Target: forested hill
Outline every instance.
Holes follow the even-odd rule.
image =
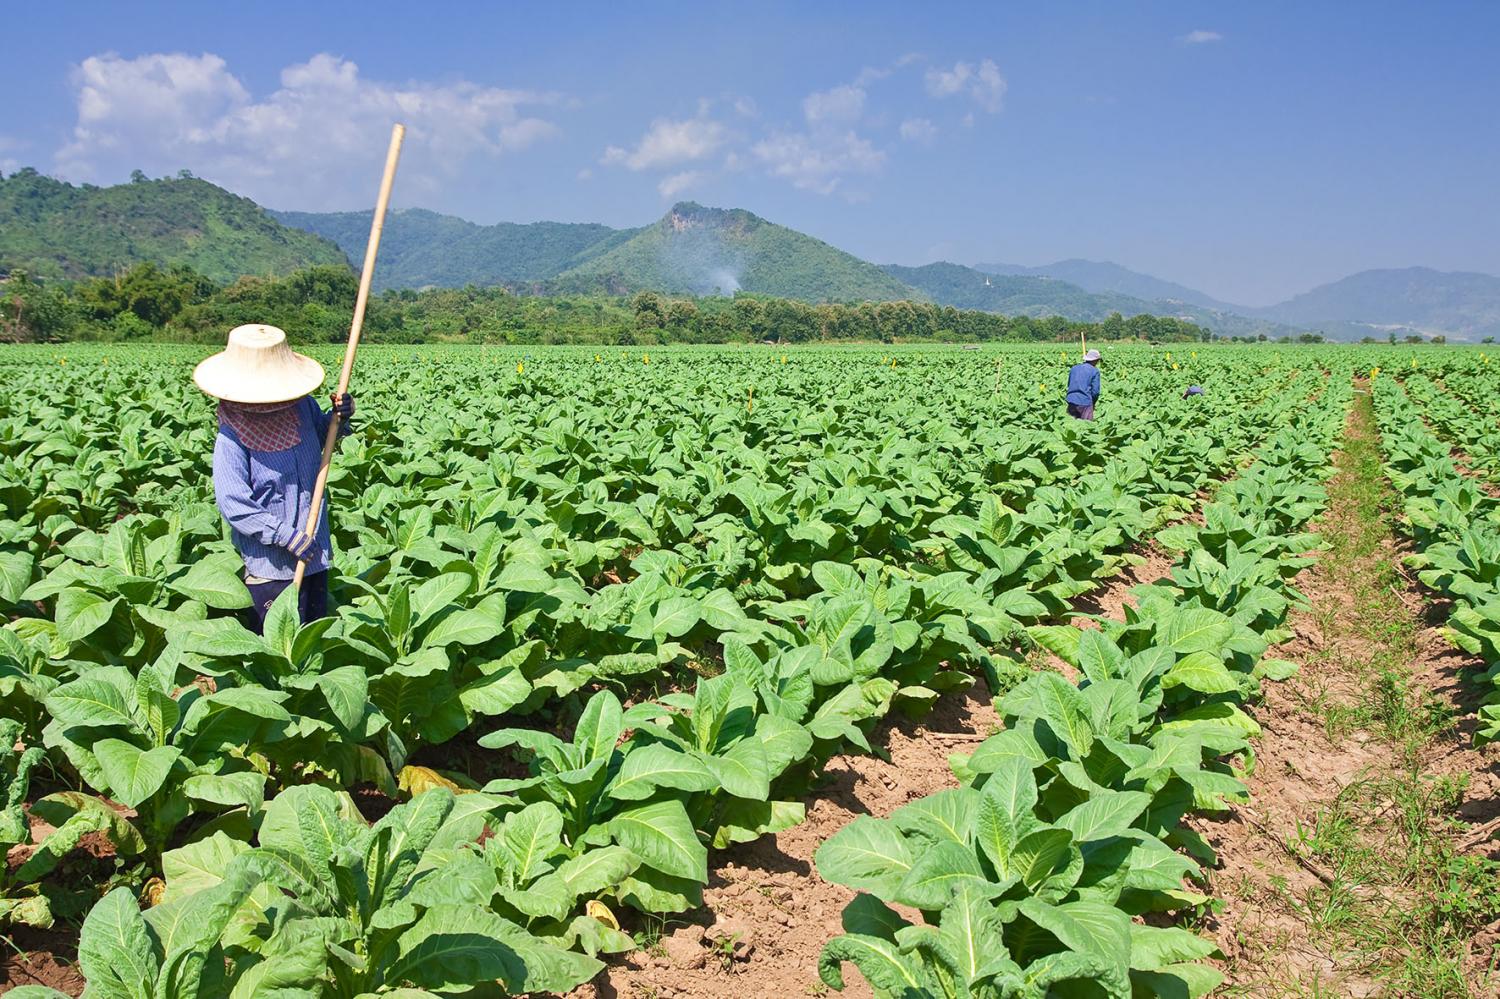
[[[618,230],[598,223],[501,223],[487,226],[422,209],[393,211],[385,222],[374,281],[375,289],[480,286],[534,282],[549,279],[619,245],[640,231],[633,229]],[[343,249],[353,267],[361,265],[370,228],[371,212],[318,213],[270,211],[271,215],[285,224],[325,237]]]
[[[561,274],[551,284],[551,290],[564,292],[656,290],[672,294],[730,294],[742,291],[810,302],[899,300],[924,297],[880,268],[810,236],[773,223],[745,210],[712,208],[685,201],[677,204],[655,223],[636,232],[629,240]]]
[[[27,169],[0,179],[0,274],[20,269],[43,279],[72,279],[113,274],[136,263],[184,264],[219,282],[247,274],[280,276],[313,265],[346,265],[344,254],[334,244],[308,232],[282,225],[254,202],[189,176],[157,180],[143,179],[112,187],[74,186]]]

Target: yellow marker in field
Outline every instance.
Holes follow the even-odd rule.
[[[643,357],[643,363],[649,364],[650,362],[649,354],[645,354]]]
[[[1174,362],[1172,365],[1172,369],[1174,370],[1178,370],[1180,366],[1179,364]]]
[[[516,366],[516,373],[520,374],[524,373],[524,362],[518,362]]]
[[[597,354],[595,356],[596,363],[601,363],[602,359],[601,355]]]
[[[782,355],[780,359],[780,364],[785,364],[787,360],[787,359],[786,355]]]
[[[753,412],[753,386],[750,386],[748,390],[747,399],[747,412]]]
[[[1191,354],[1191,358],[1196,360],[1198,355],[1196,351],[1192,351]]]

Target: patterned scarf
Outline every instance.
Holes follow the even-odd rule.
[[[229,424],[246,448],[260,452],[277,452],[289,450],[301,442],[300,428],[299,399],[291,402],[264,404],[245,404],[220,401],[218,408],[218,417],[221,425]]]

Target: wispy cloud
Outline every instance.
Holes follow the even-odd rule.
[[[1186,44],[1202,44],[1222,41],[1224,37],[1222,33],[1212,30],[1196,29],[1181,37],[1180,41]]]
[[[673,174],[662,179],[658,185],[658,190],[662,197],[669,200],[686,190],[698,184],[703,178],[703,173],[689,170]]]
[[[600,161],[607,165],[622,165],[631,170],[638,171],[672,166],[705,158],[715,153],[724,144],[728,132],[721,123],[705,117],[677,120],[662,118],[654,121],[632,151],[616,146],[607,147]]]
[[[804,116],[810,124],[831,121],[853,121],[858,119],[863,111],[867,93],[863,86],[858,84],[848,84],[835,87],[829,90],[811,93],[803,101]]]
[[[904,120],[899,127],[899,134],[903,140],[924,144],[930,144],[936,136],[938,131],[937,127],[930,119],[918,117]]]
[[[938,67],[930,68],[925,74],[926,87],[929,94],[940,99],[965,94],[983,110],[992,114],[1001,111],[1008,85],[994,60],[985,59],[976,66],[964,61],[958,61],[949,69]]]
[[[20,152],[27,144],[13,138],[0,134],[0,174],[8,174],[20,168],[20,161],[13,154]]]
[[[776,133],[756,143],[750,151],[772,176],[789,181],[794,187],[822,194],[831,194],[840,189],[847,175],[876,173],[884,163],[886,155],[852,130],[834,134],[816,135],[805,133]]]
[[[285,207],[314,204],[356,207],[369,204],[368,177],[349,166],[381,155],[392,121],[406,122],[409,139],[402,169],[404,190],[422,193],[434,190],[476,156],[494,157],[522,150],[559,132],[556,123],[531,111],[564,104],[561,95],[483,86],[465,81],[389,83],[363,77],[356,63],[325,53],[281,70],[279,89],[257,98],[217,54],[153,53],[130,59],[109,52],[84,59],[72,72],[77,117],[70,141],[55,154],[59,174],[83,181],[108,181],[132,166],[159,174],[186,168],[262,202]]]

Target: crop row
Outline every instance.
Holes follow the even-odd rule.
[[[1476,411],[1476,406],[1467,400],[1451,387],[1446,391],[1424,375],[1413,373],[1405,376],[1401,381],[1412,400],[1420,407],[1422,416],[1442,440],[1462,450],[1468,463],[1475,473],[1500,484],[1500,409],[1490,412]],[[1492,385],[1486,386],[1490,392],[1500,389],[1500,377],[1495,377]]]
[[[1475,739],[1480,744],[1500,739],[1500,501],[1456,468],[1448,444],[1432,433],[1423,421],[1424,410],[1413,403],[1399,384],[1389,380],[1377,380],[1373,387],[1376,417],[1381,431],[1388,475],[1403,502],[1402,523],[1418,550],[1406,558],[1424,585],[1452,600],[1448,626],[1453,642],[1466,651],[1481,658],[1489,668],[1472,679],[1486,690]]]
[[[1204,525],[1173,527],[1172,544],[1184,553],[1167,581],[1138,588],[1123,620],[1099,619],[1100,630],[1035,625],[1029,634],[1080,670],[1076,686],[1054,672],[1035,673],[996,701],[1005,728],[968,755],[950,758],[962,786],[917,800],[884,819],[860,817],[820,846],[815,861],[822,877],[863,891],[843,912],[844,933],[826,945],[819,970],[828,986],[843,988],[843,962],[852,962],[880,995],[966,997],[1108,994],[1116,997],[1204,995],[1220,984],[1220,975],[1197,961],[1213,952],[1213,945],[1186,930],[1140,922],[1132,918],[1204,902],[1183,884],[1215,859],[1213,850],[1181,821],[1189,811],[1221,811],[1248,795],[1231,760],[1248,756],[1257,725],[1239,706],[1257,696],[1261,680],[1285,678],[1295,665],[1263,656],[1269,646],[1288,637],[1283,620],[1298,596],[1291,584],[1317,540],[1300,529],[1324,504],[1327,457],[1342,428],[1349,390],[1340,380],[1294,431],[1281,431],[1261,449],[1260,458],[1205,507]],[[921,922],[909,921],[893,904],[921,911]]]

